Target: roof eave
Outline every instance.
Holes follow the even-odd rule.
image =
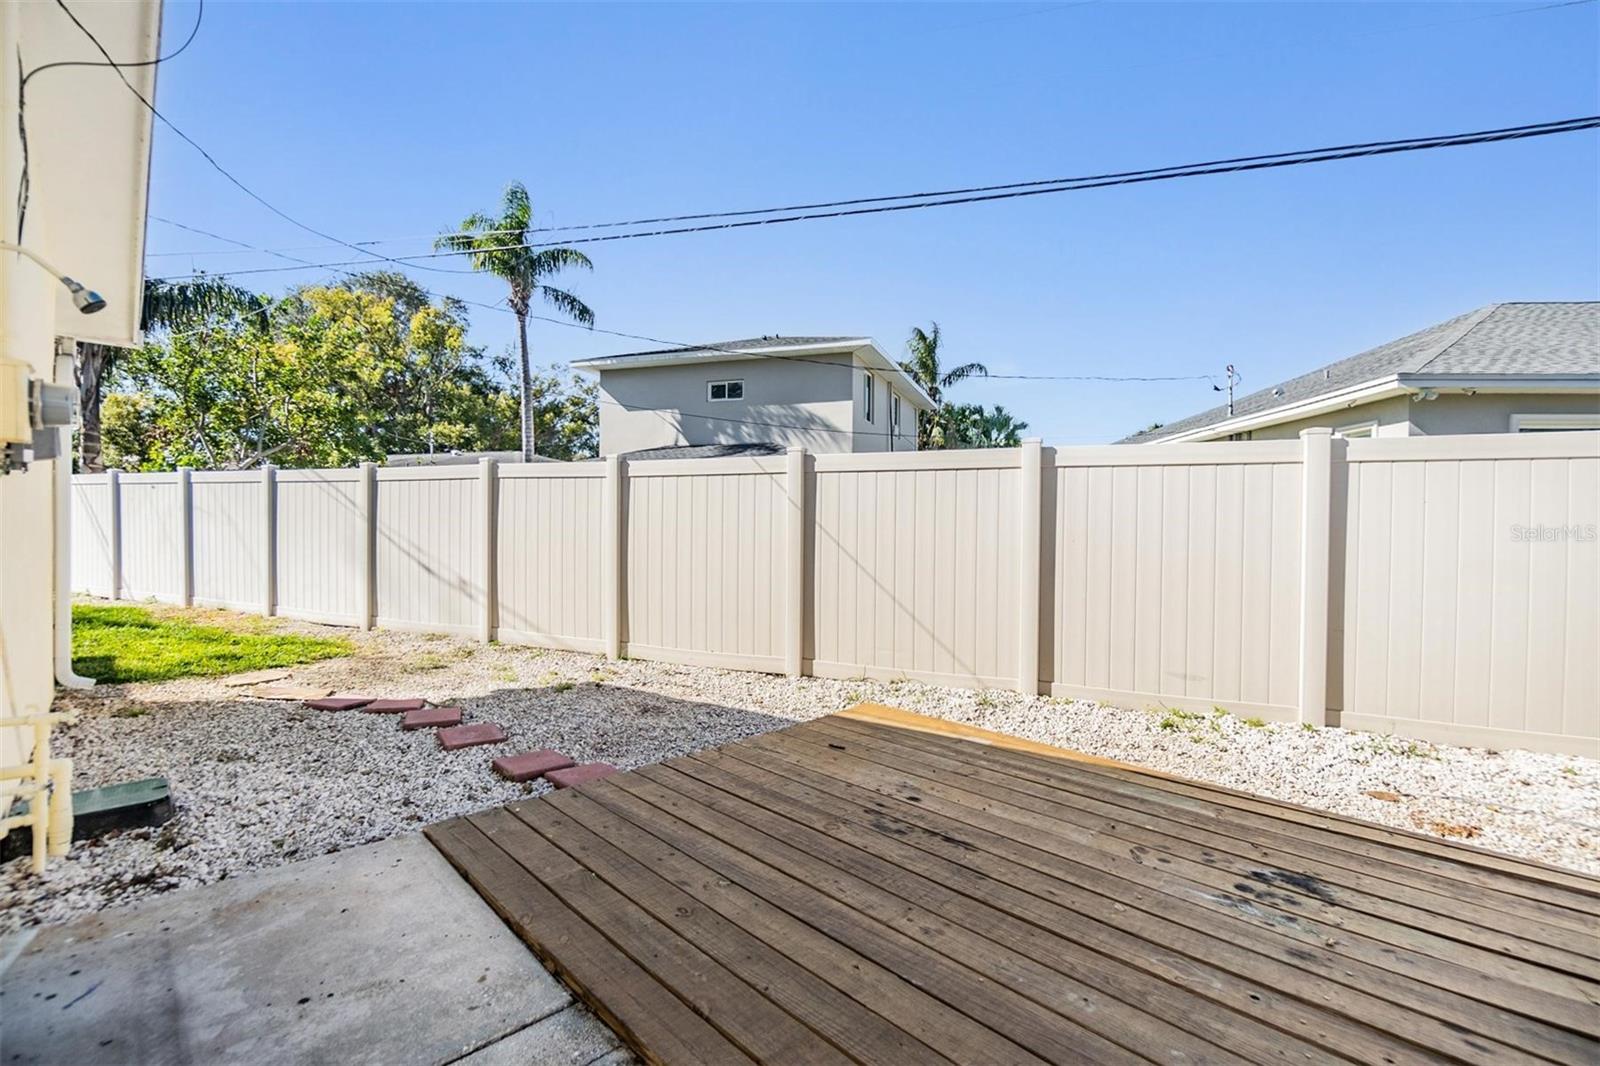
[[[647,355],[600,356],[569,362],[573,369],[598,374],[604,370],[687,365],[699,362],[731,362],[828,354],[846,354],[859,357],[868,352],[875,358],[862,360],[878,369],[886,371],[898,379],[914,405],[922,410],[933,410],[936,406],[919,384],[881,350],[871,338],[854,338],[846,341],[804,345],[780,346],[742,350],[699,348],[670,351]]]
[[[1137,444],[1174,443],[1215,440],[1237,433],[1266,427],[1401,395],[1413,395],[1424,390],[1485,393],[1600,392],[1600,374],[1531,375],[1527,374],[1395,374],[1374,379],[1313,397],[1166,436],[1156,436]]]

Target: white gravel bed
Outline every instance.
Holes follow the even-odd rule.
[[[158,775],[168,777],[179,813],[160,830],[130,830],[79,846],[35,878],[22,857],[0,866],[0,933],[377,840],[545,789],[501,781],[488,767],[497,754],[544,747],[629,768],[768,731],[870,700],[1249,791],[1600,874],[1600,760],[1438,746],[1375,734],[1250,723],[1228,715],[1185,715],[1007,693],[942,689],[917,684],[789,678],[641,661],[608,662],[596,656],[401,633],[354,634],[357,656],[296,667],[286,684],[325,684],[345,693],[394,697],[417,696],[464,707],[467,721],[498,721],[511,743],[443,753],[431,731],[401,732],[396,715],[312,712],[296,704],[251,699],[211,678],[105,687],[61,697],[82,718],[56,734],[57,752],[74,758],[79,789]],[[350,635],[347,631],[285,621],[279,630]]]

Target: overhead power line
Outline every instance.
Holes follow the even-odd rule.
[[[1600,128],[1600,115],[1513,127],[1244,157],[1137,171],[972,187],[965,189],[821,202],[810,205],[668,217],[661,222],[695,217],[723,219],[716,222],[565,239],[563,245],[586,244],[628,240],[978,203],[1125,185],[1316,164],[1342,160],[1533,138]],[[547,243],[525,242],[465,251],[449,250],[384,258],[404,266],[427,260],[492,251],[552,247]],[[282,272],[301,267],[266,267],[222,271],[210,276],[238,276]],[[362,260],[315,264],[321,269],[362,265]],[[642,225],[647,219],[632,223],[596,223],[592,227]],[[775,213],[772,217],[750,218],[741,216]]]
[[[101,47],[101,54],[107,56],[104,61],[67,60],[46,63],[27,71],[20,79],[18,90],[18,127],[21,161],[17,205],[17,242],[21,244],[31,188],[26,120],[26,90],[32,77],[49,70],[70,67],[107,67],[120,68],[154,67],[169,61],[184,53],[197,37],[204,15],[204,0],[200,0],[195,21],[187,38],[177,49],[167,55],[148,60],[116,64]]]
[[[699,344],[594,326],[589,326],[552,316],[529,313],[529,320],[656,345],[662,348],[689,351],[710,351],[750,358],[771,358],[843,369],[853,369],[831,361],[774,353],[755,352],[713,344]],[[1043,375],[990,373],[981,376],[1002,380],[1017,380],[1144,383],[1189,381],[1214,381],[1214,375],[1128,376],[1098,375]],[[250,250],[267,252],[283,258],[291,258],[214,232],[152,215],[152,218],[181,229]],[[430,299],[454,300],[466,305],[506,314],[515,314],[504,302],[492,304],[441,293],[418,286],[419,291]],[[354,280],[361,276],[359,272],[339,268],[338,273]],[[203,332],[204,328],[169,335],[182,336]],[[207,274],[195,277],[219,276]]]

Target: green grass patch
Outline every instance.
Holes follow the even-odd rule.
[[[348,640],[261,632],[258,625],[247,631],[194,623],[178,613],[156,612],[142,607],[77,604],[73,605],[73,666],[77,673],[108,683],[167,680],[184,677],[225,675],[260,669],[282,667],[353,654],[354,648]]]

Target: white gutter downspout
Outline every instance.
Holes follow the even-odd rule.
[[[67,688],[80,689],[93,687],[96,681],[76,674],[72,668],[71,649],[72,629],[71,606],[71,511],[72,477],[71,425],[59,428],[60,440],[58,454],[54,462],[53,502],[54,534],[52,539],[54,608],[54,672],[57,683]],[[75,371],[75,340],[60,337],[57,342],[54,379],[59,383],[73,383]]]

